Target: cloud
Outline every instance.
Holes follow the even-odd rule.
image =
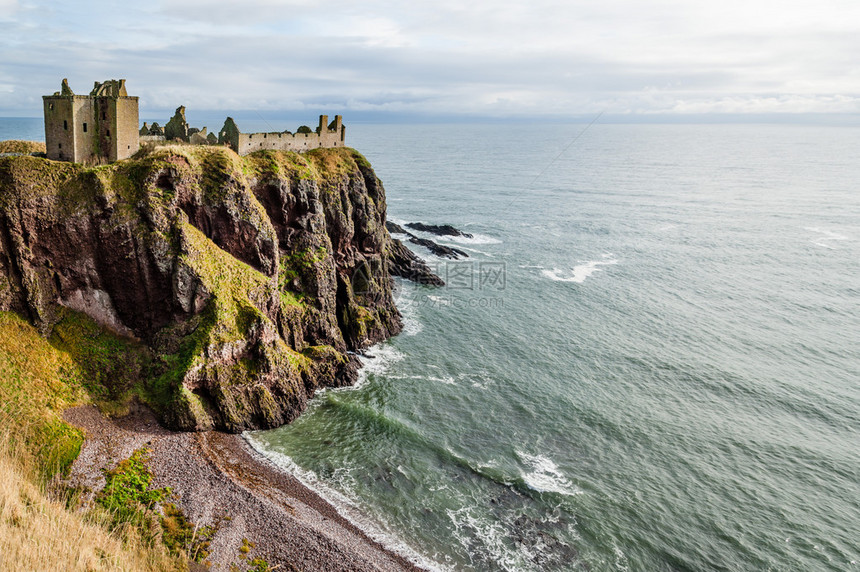
[[[860,47],[860,4],[841,0],[821,0],[816,3],[777,3],[770,0],[727,0],[709,4],[675,0],[610,0],[454,1],[396,3],[386,0],[313,2],[309,0],[248,0],[242,3],[210,0],[182,0],[118,5],[104,0],[58,3],[30,0],[25,8],[10,0],[0,0],[10,17],[0,23],[0,83],[8,87],[0,101],[0,111],[38,114],[39,95],[54,91],[61,77],[69,77],[74,89],[85,91],[93,81],[125,76],[145,108],[171,109],[180,103],[202,109],[307,109],[327,103],[344,107],[336,110],[387,109],[449,113],[511,114],[642,113],[745,112],[807,110],[842,112],[855,109],[860,87],[860,70],[855,55]]]

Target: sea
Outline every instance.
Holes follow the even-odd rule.
[[[244,435],[256,449],[323,495],[371,535],[431,570],[860,571],[860,128],[807,124],[612,124],[611,123],[347,124],[347,142],[368,157],[385,186],[390,221],[454,225],[472,237],[423,236],[465,251],[469,258],[446,260],[414,247],[448,283],[439,289],[396,280],[396,299],[404,321],[403,333],[370,349],[356,386],[319,392],[304,415],[287,427]],[[11,120],[0,120],[0,138],[40,138],[41,121],[32,136],[9,135]]]

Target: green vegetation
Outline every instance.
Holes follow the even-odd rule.
[[[246,176],[263,178],[280,178],[315,179],[316,175],[311,168],[310,164],[302,154],[291,152],[267,150],[261,150],[242,158]]]
[[[7,440],[12,448],[20,448],[32,454],[36,465],[41,468],[41,478],[46,480],[58,473],[65,474],[78,454],[83,440],[81,432],[65,423],[60,416],[62,409],[87,401],[87,395],[84,386],[85,375],[69,354],[56,348],[41,336],[35,328],[15,314],[0,311],[0,417],[4,422]]]
[[[114,528],[126,523],[143,528],[146,524],[157,504],[169,497],[171,493],[170,488],[149,488],[154,477],[147,465],[150,451],[145,447],[134,452],[130,458],[121,462],[113,469],[105,472],[106,484],[96,497],[96,502],[112,516]]]
[[[258,557],[251,560],[250,563],[252,567],[248,569],[248,572],[269,572],[274,570],[265,559]]]
[[[159,538],[155,531],[160,531],[160,540],[171,555],[201,562],[209,555],[209,546],[216,529],[212,526],[197,528],[175,504],[166,502],[172,495],[170,488],[152,488],[151,484],[154,477],[147,464],[150,452],[146,447],[134,452],[130,458],[121,462],[113,469],[105,472],[106,484],[96,497],[96,503],[106,510],[112,521],[111,526],[114,530],[129,524],[139,530],[142,535],[148,535],[147,540],[155,544]],[[153,527],[156,522],[161,527]],[[161,512],[157,511],[160,504]]]
[[[262,557],[249,558],[249,553],[255,548],[255,544],[246,538],[242,538],[242,543],[239,548],[239,557],[242,559],[248,559],[251,568],[247,568],[246,572],[269,572],[275,569]],[[235,566],[231,566],[231,572],[241,572],[240,568],[234,565]],[[291,565],[290,569],[294,569]]]
[[[304,154],[310,164],[317,174],[317,179],[320,180],[330,181],[332,176],[345,176],[355,170],[356,160],[356,155],[361,156],[355,151],[348,148],[320,148],[309,151]]]
[[[83,512],[67,508],[67,499],[57,497],[56,488],[49,493],[44,486],[39,484],[41,472],[26,450],[13,447],[0,431],[0,559],[12,569],[19,570],[58,570],[80,572],[92,572],[109,570],[178,572],[188,570],[187,560],[169,555],[166,550],[141,539],[138,528],[111,529],[104,511],[100,509]],[[3,421],[13,423],[20,427],[20,419]]]
[[[152,367],[152,356],[148,349],[138,342],[118,336],[94,322],[86,315],[69,310],[62,310],[61,319],[53,328],[49,340],[54,347],[67,353],[79,370],[79,383],[102,412],[109,416],[120,416],[128,413],[128,402],[135,395],[140,396],[141,387]]]
[[[188,323],[177,324],[162,331],[157,338],[156,345],[160,357],[161,373],[155,376],[147,388],[146,399],[152,406],[161,411],[184,400],[193,411],[202,412],[202,407],[191,392],[175,392],[186,372],[196,366],[205,364],[205,348],[232,342],[241,342],[248,338],[250,329],[269,321],[253,302],[271,297],[273,285],[268,278],[219,248],[192,225],[186,223],[181,226],[182,253],[179,259],[201,280],[203,287],[212,295],[205,310]]]
[[[188,520],[183,512],[172,503],[166,503],[162,505],[163,515],[161,519],[162,541],[172,555],[185,555],[192,560],[198,562],[204,562],[210,553],[210,545],[216,531],[217,526],[210,526],[198,527]]]

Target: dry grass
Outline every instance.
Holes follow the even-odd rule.
[[[6,140],[4,141],[0,141],[0,153],[21,153],[46,152],[45,142],[40,142],[16,140]]]

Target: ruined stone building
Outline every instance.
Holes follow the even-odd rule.
[[[315,132],[307,128],[304,133],[301,127],[296,134],[287,131],[281,132],[259,133],[248,134],[240,132],[233,119],[229,116],[219,133],[218,142],[222,144],[228,144],[240,155],[246,155],[252,152],[262,150],[280,150],[300,152],[318,148],[344,147],[345,143],[345,129],[340,115],[336,115],[334,120],[328,125],[328,116],[322,114],[319,119],[319,124]]]
[[[129,157],[139,149],[138,122],[138,98],[128,96],[124,79],[96,82],[89,95],[76,95],[70,88],[67,80],[63,78],[61,90],[50,96],[43,96],[47,158],[55,160],[87,163],[110,162]]]
[[[345,129],[340,114],[329,124],[327,115],[321,115],[315,131],[303,126],[297,132],[241,133],[232,118],[228,117],[219,134],[190,127],[186,121],[184,105],[179,107],[163,129],[157,124],[139,126],[138,98],[128,96],[124,79],[96,82],[89,95],[76,95],[70,88],[67,80],[63,78],[61,90],[50,96],[43,96],[47,158],[54,160],[88,163],[112,162],[129,157],[138,151],[141,142],[155,145],[177,141],[200,145],[228,145],[241,156],[260,150],[279,150],[301,152],[318,148],[343,147],[345,143]]]

